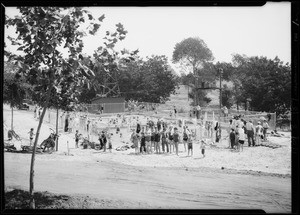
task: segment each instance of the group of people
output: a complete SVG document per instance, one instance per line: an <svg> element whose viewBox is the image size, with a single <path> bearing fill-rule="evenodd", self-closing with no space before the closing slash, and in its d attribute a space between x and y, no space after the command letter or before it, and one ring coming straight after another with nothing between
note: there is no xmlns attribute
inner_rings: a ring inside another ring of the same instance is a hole
<svg viewBox="0 0 300 215"><path fill-rule="evenodd" d="M183 143L184 149L188 156L193 155L193 147L194 139L192 133L187 126L183 126L183 130L181 133L176 125L168 125L165 122L158 120L156 125L151 121L148 122L146 126L140 126L138 123L136 129L133 129L130 139L135 149L135 154L150 154L154 153L158 154L167 153L175 153L178 157L179 153L179 144ZM201 143L201 147L203 155L205 155L205 146L206 144L203 140Z"/></svg>
<svg viewBox="0 0 300 215"><path fill-rule="evenodd" d="M233 119L230 119L230 128L231 130L229 135L230 137L230 147L239 151L243 151L243 146L246 140L247 140L248 144L248 147L261 145L261 140L266 141L267 139L267 131L269 127L268 123L266 119L262 120L263 122L258 121L256 126L253 125L253 121L251 120L247 121L241 118L241 116L234 116Z"/></svg>

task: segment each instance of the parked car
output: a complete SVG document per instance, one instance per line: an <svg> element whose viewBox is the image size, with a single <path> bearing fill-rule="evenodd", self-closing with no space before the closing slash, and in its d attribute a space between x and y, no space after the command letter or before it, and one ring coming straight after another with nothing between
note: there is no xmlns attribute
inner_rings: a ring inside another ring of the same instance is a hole
<svg viewBox="0 0 300 215"><path fill-rule="evenodd" d="M29 105L34 105L34 102L32 100L28 99L24 99L23 102Z"/></svg>
<svg viewBox="0 0 300 215"><path fill-rule="evenodd" d="M26 103L22 103L19 107L20 110L29 110L29 105Z"/></svg>

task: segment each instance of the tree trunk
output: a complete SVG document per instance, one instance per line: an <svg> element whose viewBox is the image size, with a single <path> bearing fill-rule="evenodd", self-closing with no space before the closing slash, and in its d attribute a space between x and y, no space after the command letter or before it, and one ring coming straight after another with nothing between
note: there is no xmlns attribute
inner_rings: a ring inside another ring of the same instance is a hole
<svg viewBox="0 0 300 215"><path fill-rule="evenodd" d="M11 106L11 130L15 130L13 128L13 106Z"/></svg>
<svg viewBox="0 0 300 215"><path fill-rule="evenodd" d="M56 121L56 134L58 134L58 120L59 110L57 107ZM58 151L58 136L56 139L56 151Z"/></svg>
<svg viewBox="0 0 300 215"><path fill-rule="evenodd" d="M44 104L44 106L42 114L40 117L38 126L35 138L31 160L30 173L30 184L29 188L30 198L30 207L31 209L35 209L35 204L33 195L34 189L34 170L35 154L38 140L39 136L40 129L42 124L45 113L50 99L51 91L53 87L52 85L51 85L48 90L47 94L46 101Z"/></svg>

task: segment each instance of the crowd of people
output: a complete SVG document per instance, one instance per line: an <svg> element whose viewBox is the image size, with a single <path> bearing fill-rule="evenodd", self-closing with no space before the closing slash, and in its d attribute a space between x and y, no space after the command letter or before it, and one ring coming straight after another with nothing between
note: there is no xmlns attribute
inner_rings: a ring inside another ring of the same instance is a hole
<svg viewBox="0 0 300 215"><path fill-rule="evenodd" d="M129 132L131 131L130 141L131 141L136 154L151 154L172 153L179 154L178 145L182 144L184 151L188 156L193 155L193 145L198 138L204 156L205 150L205 146L208 144L204 137L211 138L212 142L217 144L221 139L221 127L219 121L205 121L201 120L196 124L204 129L200 133L204 132L200 138L195 137L195 129L189 129L185 123L177 117L178 111L174 105L171 118L168 122L158 118L156 122L152 117L146 119L146 125L139 120L139 116L126 116L123 114L118 114L114 117L102 121L101 116L98 116L98 119L88 119L88 116L83 113L67 112L60 113L61 124L65 132L72 132L76 130L75 137L75 144L78 149L78 143L82 135L79 134L79 130L85 133L88 137L88 141L90 141L90 135L98 136L97 140L100 150L107 150L111 151L112 147L112 142L111 138L112 134L111 129L116 128L116 134L122 136L121 127L127 127ZM261 145L261 142L267 140L267 131L269 127L267 119L259 121L254 125L252 120L245 121L243 116L239 115L229 120L229 147L238 151L243 151L243 147L246 141L249 147ZM199 119L201 115L201 106L194 108L195 118ZM34 117L39 119L42 109L35 107L34 112ZM32 143L33 135L33 130L29 131L30 139L30 146ZM225 114L229 113L225 109ZM132 129L134 125L136 128Z"/></svg>
<svg viewBox="0 0 300 215"><path fill-rule="evenodd" d="M258 121L256 126L254 126L253 122L251 119L247 121L241 118L241 116L234 116L233 119L230 119L230 129L231 129L229 137L230 141L230 147L239 151L243 151L243 147L246 140L248 143L248 147L252 147L261 145L262 141L267 141L267 131L269 127L268 121L265 119L261 120L264 122Z"/></svg>
<svg viewBox="0 0 300 215"><path fill-rule="evenodd" d="M134 130L132 132L130 140L131 140L134 146L136 154L150 154L154 153L158 154L165 153L171 153L169 154L175 153L178 157L179 153L179 144L183 144L184 148L184 152L187 152L187 155L193 155L193 147L195 140L187 125L182 127L182 133L176 125L168 124L163 121L158 120L156 125L151 121L148 122L146 126L142 126L142 127L137 124L137 128Z"/></svg>

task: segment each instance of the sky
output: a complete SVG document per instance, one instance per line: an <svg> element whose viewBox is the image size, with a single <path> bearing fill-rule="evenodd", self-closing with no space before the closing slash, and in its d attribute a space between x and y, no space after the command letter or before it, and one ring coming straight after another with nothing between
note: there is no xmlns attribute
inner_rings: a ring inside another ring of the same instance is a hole
<svg viewBox="0 0 300 215"><path fill-rule="evenodd" d="M163 55L167 56L172 67L177 72L179 72L178 66L172 64L171 60L175 45L185 39L191 37L199 37L204 41L212 52L215 58L214 62L231 62L232 58L232 54L244 54L248 56L264 56L273 60L277 55L284 63L291 62L291 4L288 2L269 2L261 7L90 7L86 8L96 17L106 14L99 32L96 36L89 36L84 39L84 47L83 52L90 55L100 46L106 30L114 30L117 23L121 23L128 32L125 39L117 44L116 49L119 50L125 48L131 51L139 49L139 56L144 57L154 55ZM10 7L6 7L6 15L11 17L18 14L16 8ZM5 34L15 34L12 29L5 29ZM9 46L10 42L6 42L9 51L14 51L17 49Z"/></svg>

